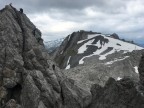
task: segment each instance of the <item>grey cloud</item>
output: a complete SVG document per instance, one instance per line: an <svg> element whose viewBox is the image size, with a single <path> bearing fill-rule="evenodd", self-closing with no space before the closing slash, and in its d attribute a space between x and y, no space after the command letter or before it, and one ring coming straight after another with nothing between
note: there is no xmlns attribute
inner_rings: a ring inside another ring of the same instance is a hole
<svg viewBox="0 0 144 108"><path fill-rule="evenodd" d="M2 0L0 4L0 7L4 7L4 4L9 4L11 1L15 7L18 8L22 7L27 15L38 14L36 15L41 15L41 13L47 14L50 18L55 20L58 21L67 21L76 23L78 26L74 28L61 32L57 33L49 31L45 32L43 37L46 39L46 37L50 39L67 36L69 32L70 33L74 31L77 31L81 29L87 30L91 30L106 33L112 33L114 32L125 38L134 39L138 37L136 36L144 37L144 31L143 33L144 25L143 27L144 19L144 10L142 7L136 6L132 6L136 4L134 3L144 4L144 0ZM93 16L89 15L86 15L90 13L88 9L88 13L86 13L86 8L91 8L93 11L99 13ZM137 9L137 7L143 9ZM40 22L36 22L42 25Z"/></svg>
<svg viewBox="0 0 144 108"><path fill-rule="evenodd" d="M118 8L122 6L123 5L125 5L126 1L125 2L121 2L124 0L108 0L110 1L106 0L8 0L8 1L6 0L2 0L3 4L6 3L4 4L12 2L14 6L19 7L21 7L25 9L29 10L33 12L37 12L46 11L52 8L57 9L61 9L67 11L71 10L71 9L75 10L84 9L84 8L92 6L97 7L97 9L101 9L102 11L106 11L111 10L111 12L117 10L116 8Z"/></svg>

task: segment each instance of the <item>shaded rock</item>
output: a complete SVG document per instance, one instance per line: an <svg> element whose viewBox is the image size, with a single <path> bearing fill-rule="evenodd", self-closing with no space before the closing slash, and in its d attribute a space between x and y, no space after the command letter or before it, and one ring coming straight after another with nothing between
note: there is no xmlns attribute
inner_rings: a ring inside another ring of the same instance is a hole
<svg viewBox="0 0 144 108"><path fill-rule="evenodd" d="M3 70L3 76L6 78L15 77L15 72L12 70L7 68Z"/></svg>
<svg viewBox="0 0 144 108"><path fill-rule="evenodd" d="M129 78L125 78L119 81L115 81L114 79L110 78L107 83L104 88L97 86L99 85L95 85L95 87L92 87L91 90L93 95L92 95L93 97L92 102L88 108L143 108L144 106L144 98L141 94L141 93L137 91L136 87L136 83L130 79ZM95 91L97 92L94 92Z"/></svg>
<svg viewBox="0 0 144 108"><path fill-rule="evenodd" d="M41 37L41 33L29 19L25 14L20 12L15 8L9 5L7 5L0 13L0 108L4 106L4 108L67 108L71 108L74 103L75 108L83 108L87 106L90 102L89 98L90 94L89 94L82 89L78 87L68 79L66 77L52 60L48 54L46 49L44 47L43 42Z"/></svg>
<svg viewBox="0 0 144 108"><path fill-rule="evenodd" d="M8 93L9 92L5 89L7 88L1 87L0 88L0 101L1 101L6 98L6 97Z"/></svg>
<svg viewBox="0 0 144 108"><path fill-rule="evenodd" d="M144 86L144 54L141 58L141 59L138 70L140 75L139 76L141 84Z"/></svg>
<svg viewBox="0 0 144 108"><path fill-rule="evenodd" d="M62 95L63 99L62 97L64 104L64 108L83 108L87 106L88 106L91 101L91 94L90 96L89 92L86 91L77 86L75 86L77 85L73 83L75 83L74 80L70 79L67 81L68 80L64 80L62 83Z"/></svg>
<svg viewBox="0 0 144 108"><path fill-rule="evenodd" d="M19 104L18 105L14 99L12 99L7 102L5 107L3 108L22 108Z"/></svg>
<svg viewBox="0 0 144 108"><path fill-rule="evenodd" d="M3 86L5 86L7 88L13 88L16 84L15 78L11 77L12 78L3 78Z"/></svg>
<svg viewBox="0 0 144 108"><path fill-rule="evenodd" d="M117 39L119 39L119 37L116 33L112 33L114 34L110 35L110 37Z"/></svg>

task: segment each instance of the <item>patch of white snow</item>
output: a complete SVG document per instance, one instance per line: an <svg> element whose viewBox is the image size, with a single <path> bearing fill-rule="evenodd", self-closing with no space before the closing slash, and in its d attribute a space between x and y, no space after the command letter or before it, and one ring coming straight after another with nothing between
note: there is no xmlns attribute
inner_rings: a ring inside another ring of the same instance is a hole
<svg viewBox="0 0 144 108"><path fill-rule="evenodd" d="M138 68L136 65L134 68L136 73L138 74L139 73Z"/></svg>
<svg viewBox="0 0 144 108"><path fill-rule="evenodd" d="M65 67L66 71L68 69L70 69L70 63L69 65L67 65L66 69Z"/></svg>
<svg viewBox="0 0 144 108"><path fill-rule="evenodd" d="M60 54L63 54L63 52L62 50Z"/></svg>
<svg viewBox="0 0 144 108"><path fill-rule="evenodd" d="M101 34L94 34L92 35L88 35L87 39L81 40L76 43L79 44L83 42L93 38L100 35Z"/></svg>
<svg viewBox="0 0 144 108"><path fill-rule="evenodd" d="M81 46L78 50L78 54L84 53L87 49L87 45L91 45L94 40L93 38L92 40L90 40Z"/></svg>
<svg viewBox="0 0 144 108"><path fill-rule="evenodd" d="M118 77L117 80L118 81L122 79L121 77Z"/></svg>
<svg viewBox="0 0 144 108"><path fill-rule="evenodd" d="M68 42L70 39L71 35L68 36Z"/></svg>
<svg viewBox="0 0 144 108"><path fill-rule="evenodd" d="M70 69L70 65L69 62L71 57L71 55L68 59L66 68L64 69Z"/></svg>
<svg viewBox="0 0 144 108"><path fill-rule="evenodd" d="M112 64L118 61L121 61L129 57L130 56L125 56L124 58L118 59L116 58L115 60L107 62L104 64L107 65Z"/></svg>
<svg viewBox="0 0 144 108"><path fill-rule="evenodd" d="M125 52L123 53L132 52L134 50L140 50L144 49L144 48L141 47L130 43L124 42L120 40L109 37L104 36L106 35L100 34L94 34L92 35L88 35L88 39L82 40L83 41L78 41L78 43L80 43L87 40L95 37L100 35L104 37L104 38L109 40L109 42L102 46L101 45L99 41L95 44L93 44L91 43L95 40L94 39L90 40L79 48L78 50L78 54L84 53L87 49L87 47L85 46L90 45L96 46L101 49L99 49L94 52L91 54L87 56L84 56L79 62L79 64L83 64L84 62L83 60L88 57L90 57L94 55L99 55L99 57L100 55L99 60L103 60L107 58L105 57L116 52L123 51ZM110 51L106 53L101 55L102 52L106 51L109 47L110 47L114 48ZM120 44L122 46L120 46L116 44ZM103 47L101 48L99 47Z"/></svg>

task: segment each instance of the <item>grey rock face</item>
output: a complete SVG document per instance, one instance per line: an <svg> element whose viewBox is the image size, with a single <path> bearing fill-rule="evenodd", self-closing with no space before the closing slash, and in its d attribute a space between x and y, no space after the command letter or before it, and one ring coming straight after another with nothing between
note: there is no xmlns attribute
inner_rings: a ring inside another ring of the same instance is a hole
<svg viewBox="0 0 144 108"><path fill-rule="evenodd" d="M139 68L138 68L140 76L139 76L141 84L144 85L144 54L141 58L140 65L139 63Z"/></svg>
<svg viewBox="0 0 144 108"><path fill-rule="evenodd" d="M102 86L104 86L107 80L111 77L115 79L116 80L118 80L125 77L131 77L133 80L138 81L139 81L139 73L136 73L136 69L133 67L137 66L138 68L140 57L141 59L141 52L137 51L135 52L123 55L121 55L121 59L120 58L115 62L107 62L112 60L103 61L97 62L100 60L95 60L96 57L95 56L91 58L92 59L87 58L88 60L81 66L77 66L77 67L66 70L63 71L66 76L74 80L83 88L88 89L86 90L90 91L91 85L96 83ZM122 59L127 56L129 56L123 60L120 60ZM112 61L114 61L113 59ZM118 61L119 60L121 61Z"/></svg>
<svg viewBox="0 0 144 108"><path fill-rule="evenodd" d="M141 61L139 65L140 78L140 82L136 82L133 80L129 78L126 78L126 77L118 81L112 78L109 78L109 79L106 83L104 87L101 87L101 86L97 84L93 84L91 88L92 97L92 101L91 102L87 108L143 108L144 106L144 94L143 77L143 73L142 75L144 69L143 66L144 58L144 54L141 59Z"/></svg>
<svg viewBox="0 0 144 108"><path fill-rule="evenodd" d="M98 85L93 85L91 90L93 98L92 99L92 103L87 107L90 108L143 108L144 106L144 98L142 94L137 90L137 86L138 86L134 81L128 78L125 78L119 81L115 81L115 79L111 78L107 81L107 82L105 86L106 87L102 87Z"/></svg>
<svg viewBox="0 0 144 108"><path fill-rule="evenodd" d="M116 39L119 39L119 36L115 33L114 33L111 35L110 36Z"/></svg>
<svg viewBox="0 0 144 108"><path fill-rule="evenodd" d="M76 108L83 108L90 103L90 98L86 98L91 94L86 94L86 92L70 82L52 60L51 60L44 47L41 36L41 33L35 26L27 17L24 13L18 11L13 7L8 4L5 8L0 11L0 108L57 108L72 108L73 105Z"/></svg>

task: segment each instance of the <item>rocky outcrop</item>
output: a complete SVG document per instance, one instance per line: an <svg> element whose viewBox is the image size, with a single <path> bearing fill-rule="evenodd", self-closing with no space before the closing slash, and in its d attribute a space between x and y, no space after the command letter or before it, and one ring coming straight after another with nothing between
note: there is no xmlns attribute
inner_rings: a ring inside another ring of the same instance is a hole
<svg viewBox="0 0 144 108"><path fill-rule="evenodd" d="M126 77L118 81L112 78L109 78L109 79L106 83L104 87L101 86L97 84L93 84L91 88L92 100L90 104L87 108L143 108L144 106L144 91L143 78L143 74L140 74L144 72L143 64L144 60L144 56L142 56L141 61L139 65L140 78L140 82L135 82L133 79Z"/></svg>
<svg viewBox="0 0 144 108"><path fill-rule="evenodd" d="M50 58L45 49L43 43L41 36L41 33L22 11L18 11L13 7L11 5L7 5L5 8L0 11L0 108L83 108L89 104L91 98L89 93L74 84L74 81L66 78L61 71L56 65Z"/></svg>
<svg viewBox="0 0 144 108"><path fill-rule="evenodd" d="M144 55L143 55L140 62L138 70L139 70L139 72L140 76L139 76L141 84L144 86Z"/></svg>
<svg viewBox="0 0 144 108"><path fill-rule="evenodd" d="M144 98L142 93L141 95L141 91L140 93L137 88L138 88L139 85L137 84L132 80L128 78L125 78L119 81L115 81L115 79L111 78L107 81L107 82L105 86L106 87L102 87L98 85L97 84L93 85L91 90L93 98L92 99L92 103L87 107L90 108L143 108L144 106Z"/></svg>
<svg viewBox="0 0 144 108"><path fill-rule="evenodd" d="M118 35L116 33L112 33L114 34L110 35L110 37L117 39L120 39Z"/></svg>

